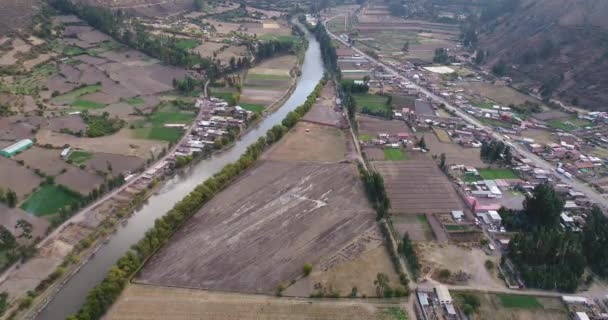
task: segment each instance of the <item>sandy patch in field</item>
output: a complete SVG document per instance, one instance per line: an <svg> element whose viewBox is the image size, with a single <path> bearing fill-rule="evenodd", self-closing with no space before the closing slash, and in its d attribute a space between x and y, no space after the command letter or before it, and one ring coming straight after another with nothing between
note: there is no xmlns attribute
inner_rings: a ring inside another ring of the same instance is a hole
<svg viewBox="0 0 608 320"><path fill-rule="evenodd" d="M27 39L30 43L31 44L34 46L42 45L42 44L46 43L46 41L37 37L30 35Z"/></svg>
<svg viewBox="0 0 608 320"><path fill-rule="evenodd" d="M270 150L264 157L272 160L295 161L334 162L343 160L348 157L351 158L355 155L349 155L351 148L346 138L345 133L341 130L336 128L305 122L299 122L286 136L281 139L279 143Z"/></svg>
<svg viewBox="0 0 608 320"><path fill-rule="evenodd" d="M18 38L14 38L12 42L13 49L5 53L0 59L0 65L11 65L15 64L18 60L15 56L19 53L26 53L31 50L31 46L22 40Z"/></svg>
<svg viewBox="0 0 608 320"><path fill-rule="evenodd" d="M337 254L313 266L313 270L309 276L299 280L294 284L288 287L284 294L286 296L295 296L306 297L315 291L315 285L320 285L328 291L337 291L342 296L350 294L353 287L357 287L358 296L377 297L376 288L374 281L379 273L383 273L389 276L389 282L392 287L400 285L398 276L392 263L388 250L383 244L383 237L376 226L362 235L358 242L354 242Z"/></svg>
<svg viewBox="0 0 608 320"><path fill-rule="evenodd" d="M26 169L25 167L20 165L15 161L0 156L0 179L3 188L9 188L16 192L19 201L24 200L25 196L29 194L37 188L43 180L31 170Z"/></svg>
<svg viewBox="0 0 608 320"><path fill-rule="evenodd" d="M61 147L67 143L74 148L81 149L92 152L101 152L130 155L145 158L150 157L150 151L156 155L160 153L162 149L167 147L169 143L158 141L131 138L131 130L124 128L115 134L110 136L94 138L80 138L65 134L58 133L43 129L38 132L37 137L39 143L44 144L48 143L54 146Z"/></svg>
<svg viewBox="0 0 608 320"><path fill-rule="evenodd" d="M396 300L393 304L384 301L362 300L334 300L281 298L259 295L250 295L231 293L222 293L199 290L129 284L105 317L108 320L116 320L140 318L153 320L170 319L180 320L191 319L222 320L261 320L302 320L321 319L344 320L387 320L392 318L382 316L388 308L398 308L400 300Z"/></svg>
<svg viewBox="0 0 608 320"><path fill-rule="evenodd" d="M422 266L421 270L424 275L430 276L434 271L444 269L450 270L452 274L463 271L471 275L467 285L472 286L479 286L488 289L504 289L505 285L503 281L499 279L497 270L488 271L484 265L486 260L492 260L497 266L500 261L499 255L489 256L482 250L478 248L471 248L449 244L440 244L432 242L426 243L416 243L416 251Z"/></svg>
<svg viewBox="0 0 608 320"><path fill-rule="evenodd" d="M263 23L263 28L266 29L276 29L280 28L280 25L276 23Z"/></svg>

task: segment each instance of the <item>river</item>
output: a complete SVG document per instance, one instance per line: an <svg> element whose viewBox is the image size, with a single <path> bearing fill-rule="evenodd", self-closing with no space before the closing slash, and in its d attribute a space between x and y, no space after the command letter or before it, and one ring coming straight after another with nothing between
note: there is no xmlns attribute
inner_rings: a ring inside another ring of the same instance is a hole
<svg viewBox="0 0 608 320"><path fill-rule="evenodd" d="M117 232L113 234L109 242L102 247L65 285L53 298L51 302L39 313L36 319L55 320L63 319L76 312L84 302L88 292L103 279L109 269L130 247L141 239L147 230L153 226L155 219L162 216L199 184L221 170L225 165L238 159L248 146L265 134L273 126L280 123L287 113L303 103L322 77L324 72L319 45L313 35L307 32L306 36L309 43L305 56L301 75L292 94L284 104L273 113L264 118L256 127L252 128L231 148L198 163L182 174L178 175L167 181L157 193L151 196L143 207L134 213L125 226L119 226Z"/></svg>

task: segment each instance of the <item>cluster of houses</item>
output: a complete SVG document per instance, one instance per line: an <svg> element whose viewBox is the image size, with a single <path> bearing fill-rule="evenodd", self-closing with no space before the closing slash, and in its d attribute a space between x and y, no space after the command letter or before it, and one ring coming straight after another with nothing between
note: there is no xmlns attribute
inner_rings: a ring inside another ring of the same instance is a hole
<svg viewBox="0 0 608 320"><path fill-rule="evenodd" d="M608 295L606 295L602 298L594 299L578 296L562 296L563 303L565 304L572 319L577 320L595 320L608 319Z"/></svg>
<svg viewBox="0 0 608 320"><path fill-rule="evenodd" d="M417 304L416 308L420 310L419 314L423 320L443 319L450 320L456 320L460 319L459 313L457 312L452 300L452 298L447 287L443 285L439 285L433 288L427 288L423 286L418 287L416 291Z"/></svg>
<svg viewBox="0 0 608 320"><path fill-rule="evenodd" d="M200 109L199 116L193 126L194 126L185 140L177 149L173 155L174 157L185 156L212 150L221 139L230 135L230 132L242 133L253 113L238 106L231 106L226 102L217 98L212 97L207 99L199 98L194 106Z"/></svg>

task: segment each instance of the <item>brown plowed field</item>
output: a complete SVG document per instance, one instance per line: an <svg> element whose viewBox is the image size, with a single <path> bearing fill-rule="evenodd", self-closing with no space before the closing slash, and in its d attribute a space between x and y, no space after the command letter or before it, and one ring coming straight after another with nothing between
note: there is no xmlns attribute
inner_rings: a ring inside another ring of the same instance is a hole
<svg viewBox="0 0 608 320"><path fill-rule="evenodd" d="M450 212L453 210L461 210L463 207L460 199L451 185L449 181L434 162L430 160L411 160L407 161L397 161L373 162L373 167L383 176L388 195L391 203L391 212L413 214Z"/></svg>
<svg viewBox="0 0 608 320"><path fill-rule="evenodd" d="M12 189L17 194L19 201L23 200L26 194L27 195L37 188L42 180L42 179L31 170L26 169L25 166L19 165L16 161L2 157L0 157L0 184L3 189Z"/></svg>
<svg viewBox="0 0 608 320"><path fill-rule="evenodd" d="M160 251L152 257L140 273L137 282L149 284L217 290L264 293L273 293L280 282L288 283L301 275L304 263L317 263L320 259L333 255L358 236L375 225L375 214L366 197L355 166L351 164L321 164L266 161L262 162L225 190L217 195L180 229Z"/></svg>
<svg viewBox="0 0 608 320"><path fill-rule="evenodd" d="M257 295L221 293L179 288L172 288L131 284L125 290L119 299L103 319L107 320L138 319L160 320L164 319L180 320L193 319L216 320L286 320L319 320L323 319L342 320L384 320L395 319L388 316L388 308L399 308L398 300L391 303L386 301L378 300L372 302L365 300L298 299L290 298L280 298Z"/></svg>

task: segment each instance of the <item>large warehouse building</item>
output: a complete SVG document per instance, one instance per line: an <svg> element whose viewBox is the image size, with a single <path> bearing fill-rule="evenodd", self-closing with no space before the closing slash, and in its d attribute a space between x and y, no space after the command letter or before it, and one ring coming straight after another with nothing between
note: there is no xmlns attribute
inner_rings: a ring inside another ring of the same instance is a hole
<svg viewBox="0 0 608 320"><path fill-rule="evenodd" d="M13 156L22 151L27 149L33 145L33 141L28 139L24 139L12 145L1 150L0 151L0 155L8 158Z"/></svg>

